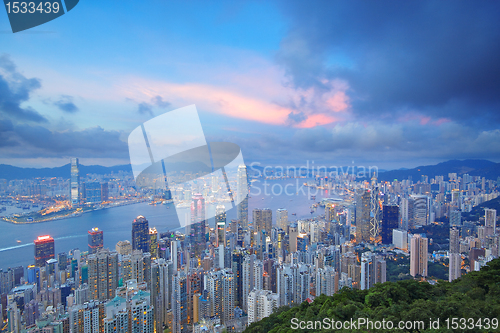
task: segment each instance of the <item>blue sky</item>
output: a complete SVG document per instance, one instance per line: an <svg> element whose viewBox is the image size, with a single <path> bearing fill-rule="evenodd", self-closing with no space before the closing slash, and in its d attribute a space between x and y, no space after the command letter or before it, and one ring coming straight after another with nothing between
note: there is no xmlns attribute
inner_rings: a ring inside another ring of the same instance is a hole
<svg viewBox="0 0 500 333"><path fill-rule="evenodd" d="M111 165L128 163L127 136L134 128L155 116L191 104L197 106L208 141L229 141L240 145L247 162L257 161L263 164L304 164L307 159L328 165L377 165L382 168L410 167L452 159L483 158L500 162L500 65L498 61L500 54L500 5L496 2L396 2L278 1L274 2L130 1L110 2L81 1L72 11L55 20L23 32L12 35L5 10L0 14L0 163L34 167L64 165L72 156L80 157L81 163Z"/></svg>

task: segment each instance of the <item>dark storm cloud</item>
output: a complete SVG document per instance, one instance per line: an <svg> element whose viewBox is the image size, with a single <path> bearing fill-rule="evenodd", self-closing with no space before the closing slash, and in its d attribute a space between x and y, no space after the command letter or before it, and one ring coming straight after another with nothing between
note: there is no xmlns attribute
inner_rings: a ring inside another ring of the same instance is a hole
<svg viewBox="0 0 500 333"><path fill-rule="evenodd" d="M21 107L21 103L28 101L32 92L41 87L40 80L35 78L28 79L17 71L15 64L10 59L7 55L0 55L0 113L5 117L22 121L45 122L48 120L36 111L29 107Z"/></svg>
<svg viewBox="0 0 500 333"><path fill-rule="evenodd" d="M276 60L284 67L294 86L304 88L314 86L324 88L323 79L344 78L349 84L353 112L359 116L376 118L383 114L401 114L410 110L436 118L448 118L464 123L493 127L500 123L500 23L500 1L471 2L403 1L378 2L336 1L316 2L314 6L309 2L300 1L292 2L286 1L282 7L285 14L291 18L291 29L283 40Z"/></svg>
<svg viewBox="0 0 500 333"><path fill-rule="evenodd" d="M79 111L79 109L73 102L73 97L71 96L66 95L62 95L59 101L54 102L54 106L55 105L61 110L68 113L74 113L78 111Z"/></svg>

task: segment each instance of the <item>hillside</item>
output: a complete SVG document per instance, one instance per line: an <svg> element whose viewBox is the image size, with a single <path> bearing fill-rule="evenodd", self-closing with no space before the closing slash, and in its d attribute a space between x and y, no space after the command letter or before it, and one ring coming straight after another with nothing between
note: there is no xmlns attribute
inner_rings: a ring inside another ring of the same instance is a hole
<svg viewBox="0 0 500 333"><path fill-rule="evenodd" d="M305 302L294 308L283 307L279 309L269 317L252 324L246 329L244 333L261 333L298 332L292 328L292 319L296 318L300 321L313 321L322 321L326 318L337 321L352 321L357 322L358 318L368 318L372 321L391 321L395 328L400 321L423 321L425 329L410 329L400 330L392 329L369 330L363 327L334 330L340 332L371 332L375 331L384 332L495 332L499 331L498 319L500 315L500 259L495 259L478 272L472 272L451 283L440 281L435 285L409 280L379 284L368 290L358 290L345 288L338 293L331 297L323 296L317 297L313 303L309 304ZM452 323L451 318L467 318L466 324L471 325L471 329L452 329ZM429 328L429 319L435 320L439 318L440 330ZM323 326L322 329L299 329L300 332L332 332ZM486 327L486 318L490 318L490 327ZM445 320L449 318L450 327L447 329ZM493 328L493 317L498 325Z"/></svg>
<svg viewBox="0 0 500 333"><path fill-rule="evenodd" d="M471 221L478 221L480 217L484 217L485 213L484 212L484 208L488 208L497 210L497 215L500 211L500 197L496 198L485 202L472 208L471 212L466 212L462 213L462 220Z"/></svg>
<svg viewBox="0 0 500 333"><path fill-rule="evenodd" d="M467 173L472 176L482 176L487 178L496 180L500 175L500 163L496 163L486 160L451 160L434 165L421 166L411 169L406 169L393 170L379 173L379 180L388 181L392 181L395 179L402 180L411 177L414 182L419 181L422 175L427 175L429 179L439 175L444 175L446 181L448 178L448 173L456 173L460 175Z"/></svg>

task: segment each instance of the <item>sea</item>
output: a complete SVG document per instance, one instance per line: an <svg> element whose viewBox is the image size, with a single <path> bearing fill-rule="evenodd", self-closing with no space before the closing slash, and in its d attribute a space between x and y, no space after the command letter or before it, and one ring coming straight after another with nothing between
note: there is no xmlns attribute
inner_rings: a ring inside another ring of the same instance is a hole
<svg viewBox="0 0 500 333"><path fill-rule="evenodd" d="M135 204L92 211L75 217L47 222L27 224L16 224L0 221L0 269L6 269L12 267L33 265L34 259L34 240L40 235L49 235L54 238L55 253L66 252L75 249L79 249L83 252L88 250L88 230L96 227L103 231L104 247L114 249L117 242L123 240L131 240L131 230L133 219L142 214L149 222L149 227L156 227L159 233L176 230L185 231L180 226L174 204L158 205L151 205L145 202ZM325 198L339 198L326 190L320 190L302 185L309 179L299 178L293 179L258 180L251 183L248 205L249 220L252 221L252 212L254 208L270 208L273 212L273 224L275 224L276 210L280 208L288 209L289 221L313 217L324 214L324 209L320 206L311 214L311 205ZM236 218L236 209L227 210L227 221ZM214 218L208 220L209 225L214 226ZM315 195L314 201L311 195Z"/></svg>

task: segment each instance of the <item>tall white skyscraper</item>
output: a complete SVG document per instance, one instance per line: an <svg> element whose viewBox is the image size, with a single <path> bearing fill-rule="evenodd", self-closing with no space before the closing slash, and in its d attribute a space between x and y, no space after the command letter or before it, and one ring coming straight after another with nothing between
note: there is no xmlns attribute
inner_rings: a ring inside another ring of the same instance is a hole
<svg viewBox="0 0 500 333"><path fill-rule="evenodd" d="M425 277L429 276L427 271L428 265L428 238L423 237L419 234L415 234L411 239L410 262L410 275L414 277L418 275Z"/></svg>
<svg viewBox="0 0 500 333"><path fill-rule="evenodd" d="M497 211L494 209L485 209L485 221L486 231L487 235L492 235L496 233L496 219Z"/></svg>
<svg viewBox="0 0 500 333"><path fill-rule="evenodd" d="M413 199L413 214L414 226L423 226L427 225L431 222L430 209L430 197L423 195L411 195L411 199Z"/></svg>
<svg viewBox="0 0 500 333"><path fill-rule="evenodd" d="M288 223L288 211L285 209L279 208L281 209L277 209L276 214L276 223L277 227L283 229L281 230L286 230Z"/></svg>
<svg viewBox="0 0 500 333"><path fill-rule="evenodd" d="M237 219L240 220L242 226L246 229L248 228L248 190L247 173L247 169L245 165L239 165L237 173L237 200L238 204L237 213Z"/></svg>
<svg viewBox="0 0 500 333"><path fill-rule="evenodd" d="M260 320L271 315L273 311L279 307L279 295L275 294L268 290L261 290L255 289L250 292L249 296L248 315L248 322L249 324Z"/></svg>
<svg viewBox="0 0 500 333"><path fill-rule="evenodd" d="M71 158L71 176L70 191L71 201L72 205L78 205L79 203L79 193L80 189L79 188L80 184L79 173L79 162L78 158Z"/></svg>

